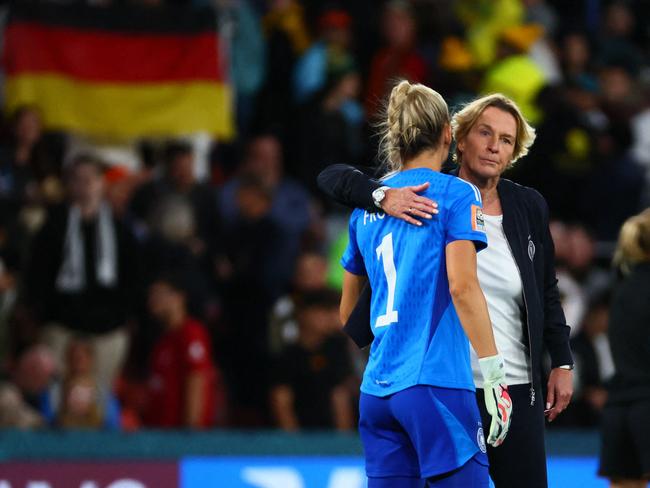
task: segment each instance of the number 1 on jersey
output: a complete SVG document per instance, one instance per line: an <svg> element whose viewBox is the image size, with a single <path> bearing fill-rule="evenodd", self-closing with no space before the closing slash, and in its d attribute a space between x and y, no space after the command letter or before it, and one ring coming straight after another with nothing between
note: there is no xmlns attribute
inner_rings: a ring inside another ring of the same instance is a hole
<svg viewBox="0 0 650 488"><path fill-rule="evenodd" d="M396 270L394 260L392 233L388 233L382 240L381 244L377 247L376 251L378 259L382 259L383 267L387 282L386 314L377 317L375 327L382 327L387 326L398 321L398 310L393 310L396 284Z"/></svg>

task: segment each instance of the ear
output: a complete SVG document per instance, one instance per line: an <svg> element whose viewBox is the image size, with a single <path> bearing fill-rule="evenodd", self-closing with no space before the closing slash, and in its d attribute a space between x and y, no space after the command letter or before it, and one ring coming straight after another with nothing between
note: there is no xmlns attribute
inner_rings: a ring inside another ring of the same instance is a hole
<svg viewBox="0 0 650 488"><path fill-rule="evenodd" d="M444 144L448 146L451 145L452 140L452 136L451 129L450 125L445 125L445 127L443 133L443 140Z"/></svg>
<svg viewBox="0 0 650 488"><path fill-rule="evenodd" d="M464 150L465 144L464 139L456 142L456 146L458 151L462 153Z"/></svg>

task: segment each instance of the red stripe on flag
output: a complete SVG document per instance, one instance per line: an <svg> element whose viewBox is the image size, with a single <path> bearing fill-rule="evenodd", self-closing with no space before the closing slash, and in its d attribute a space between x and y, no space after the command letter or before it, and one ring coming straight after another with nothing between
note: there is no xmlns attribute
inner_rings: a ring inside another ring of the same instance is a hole
<svg viewBox="0 0 650 488"><path fill-rule="evenodd" d="M48 73L68 76L79 80L101 82L163 82L199 80L206 81L224 81L224 60L220 59L217 33L203 33L192 35L129 34L56 27L33 23L16 22L8 25L5 35L5 69L9 75Z"/></svg>

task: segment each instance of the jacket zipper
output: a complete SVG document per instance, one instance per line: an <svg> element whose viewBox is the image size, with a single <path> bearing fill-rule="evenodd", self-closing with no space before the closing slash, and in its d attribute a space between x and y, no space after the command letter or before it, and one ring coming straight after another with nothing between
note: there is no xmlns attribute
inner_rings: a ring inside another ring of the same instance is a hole
<svg viewBox="0 0 650 488"><path fill-rule="evenodd" d="M510 242L506 236L506 240L514 262L519 274L522 285L522 293L526 314L526 322L529 344L529 358L527 366L531 380L529 392L530 402L530 406L534 406L535 402L535 397L534 380L532 368L532 343L530 331L529 316L524 283L521 271L518 263L517 262L511 247ZM528 238L530 241L530 236Z"/></svg>

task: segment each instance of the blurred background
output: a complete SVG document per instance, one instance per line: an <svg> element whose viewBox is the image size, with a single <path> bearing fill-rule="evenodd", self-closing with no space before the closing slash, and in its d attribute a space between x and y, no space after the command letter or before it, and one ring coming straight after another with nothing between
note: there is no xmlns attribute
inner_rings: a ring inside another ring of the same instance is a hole
<svg viewBox="0 0 650 488"><path fill-rule="evenodd" d="M143 480L120 487L165 486L363 487L361 452L355 433L359 381L367 357L339 333L338 302L343 269L337 264L347 241L347 210L330 202L316 189L316 175L329 163L376 165L374 127L381 100L397 78L425 83L441 93L453 109L482 93L501 92L514 99L539 133L531 152L505 176L542 192L550 206L560 288L576 361L575 392L571 406L549 428L550 486L571 486L574 473L584 486L596 486L597 427L613 365L607 339L609 302L614 276L609 265L622 221L650 204L650 2L646 0L413 0L336 2L287 0L55 0L3 3L1 8L3 115L0 128L0 428L0 479L22 488L36 473L54 486L80 486L82 473L102 488L118 475ZM235 456L294 456L267 462ZM42 460L74 459L79 465L48 465ZM226 481L206 483L217 472ZM288 466L270 474L264 466ZM142 460L136 467L115 460ZM216 456L203 461L193 455Z"/></svg>

